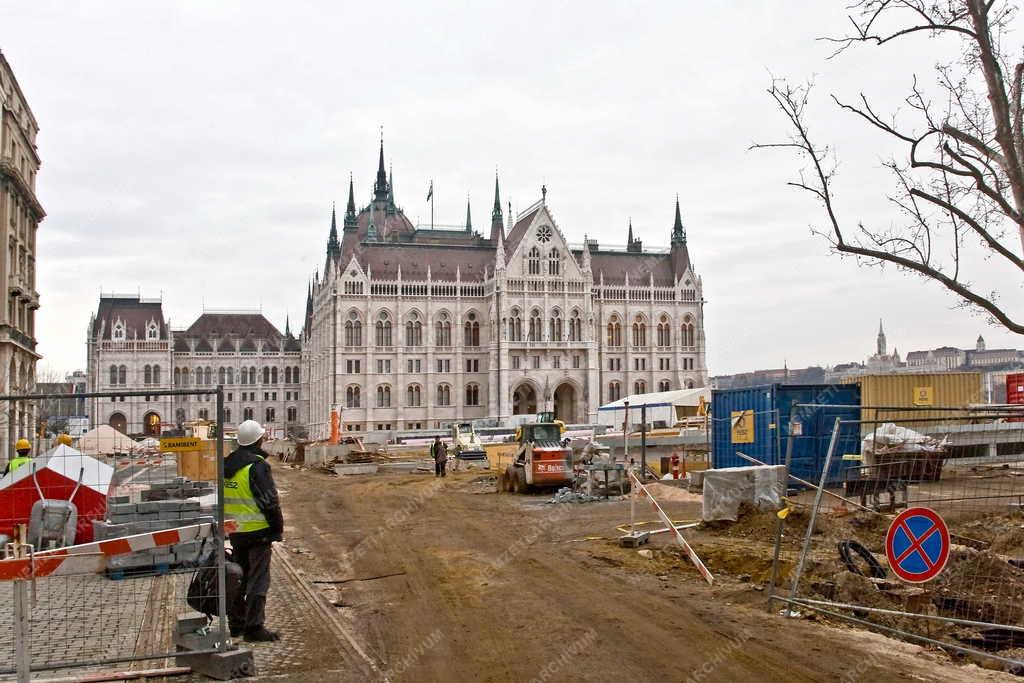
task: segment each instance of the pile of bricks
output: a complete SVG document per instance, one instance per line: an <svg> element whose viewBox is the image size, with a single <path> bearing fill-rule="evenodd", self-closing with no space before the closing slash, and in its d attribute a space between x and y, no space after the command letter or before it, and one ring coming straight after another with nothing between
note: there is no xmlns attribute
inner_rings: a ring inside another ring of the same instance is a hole
<svg viewBox="0 0 1024 683"><path fill-rule="evenodd" d="M108 500L106 521L93 520L94 537L97 541L191 525L213 523L214 517L207 511L202 510L200 501L194 498L213 492L213 485L205 482L192 482L180 477L171 482L152 484L148 490L141 491L141 502L130 502L130 496L112 496ZM201 541L191 541L184 543L109 557L107 565L109 575L122 576L127 569L133 572L153 571L158 572L196 563Z"/></svg>

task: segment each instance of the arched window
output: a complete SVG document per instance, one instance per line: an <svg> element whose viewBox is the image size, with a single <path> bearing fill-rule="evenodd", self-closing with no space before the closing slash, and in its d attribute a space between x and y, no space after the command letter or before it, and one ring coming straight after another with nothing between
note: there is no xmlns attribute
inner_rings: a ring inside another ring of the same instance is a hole
<svg viewBox="0 0 1024 683"><path fill-rule="evenodd" d="M638 347L643 347L647 346L646 333L646 325L641 315L638 315L635 320L632 326L632 345Z"/></svg>
<svg viewBox="0 0 1024 683"><path fill-rule="evenodd" d="M540 251L536 246L530 249L528 256L528 275L541 275L541 256Z"/></svg>
<svg viewBox="0 0 1024 683"><path fill-rule="evenodd" d="M279 379L278 370L276 366L271 369L271 384L277 384Z"/></svg>
<svg viewBox="0 0 1024 683"><path fill-rule="evenodd" d="M451 406L451 389L449 385L445 384L440 384L437 388L437 400L436 402L438 406Z"/></svg>
<svg viewBox="0 0 1024 683"><path fill-rule="evenodd" d="M292 375L293 379L293 383L300 383L300 371L299 366L293 366Z"/></svg>
<svg viewBox="0 0 1024 683"><path fill-rule="evenodd" d="M127 369L125 365L121 365L118 369L118 383L122 385L127 385Z"/></svg>
<svg viewBox="0 0 1024 683"><path fill-rule="evenodd" d="M173 375L173 384L176 388L181 385L181 373L180 368L174 368L172 375Z"/></svg>
<svg viewBox="0 0 1024 683"><path fill-rule="evenodd" d="M125 327L122 321L118 320L115 324L113 328L113 339L119 341L125 340Z"/></svg>
<svg viewBox="0 0 1024 683"><path fill-rule="evenodd" d="M435 325L435 344L438 346L451 346L451 323L447 313L442 312L439 317Z"/></svg>
<svg viewBox="0 0 1024 683"><path fill-rule="evenodd" d="M551 317L549 320L549 341L562 341L563 326L563 322L561 317L561 313L557 308L552 311Z"/></svg>
<svg viewBox="0 0 1024 683"><path fill-rule="evenodd" d="M466 386L465 399L466 397L465 405L470 406L479 406L479 385L472 383Z"/></svg>
<svg viewBox="0 0 1024 683"><path fill-rule="evenodd" d="M522 321L520 312L518 308L513 308L508 323L508 337L509 341L522 341Z"/></svg>
<svg viewBox="0 0 1024 683"><path fill-rule="evenodd" d="M382 311L376 324L376 345L384 347L392 346L392 338L391 334L392 328L387 311Z"/></svg>
<svg viewBox="0 0 1024 683"><path fill-rule="evenodd" d="M231 422L231 409L229 408L225 408L224 411L224 420L227 424Z"/></svg>
<svg viewBox="0 0 1024 683"><path fill-rule="evenodd" d="M580 317L579 311L574 309L570 314L569 325L569 341L582 341L582 321Z"/></svg>
<svg viewBox="0 0 1024 683"><path fill-rule="evenodd" d="M643 381L635 381L634 384L634 389L633 394L641 394L646 393L646 383Z"/></svg>
<svg viewBox="0 0 1024 683"><path fill-rule="evenodd" d="M234 368L230 367L226 368L227 380L227 384L232 385L234 384Z"/></svg>
<svg viewBox="0 0 1024 683"><path fill-rule="evenodd" d="M621 324L617 316L613 315L607 326L608 334L608 346L613 347L622 346Z"/></svg>
<svg viewBox="0 0 1024 683"><path fill-rule="evenodd" d="M539 309L534 308L531 313L529 322L528 337L528 341L538 342L542 340L542 335L543 331L541 318Z"/></svg>
<svg viewBox="0 0 1024 683"><path fill-rule="evenodd" d="M377 388L377 408L386 408L391 406L391 393L390 386L386 385L379 385Z"/></svg>
<svg viewBox="0 0 1024 683"><path fill-rule="evenodd" d="M609 383L608 388L609 393L608 398L609 401L615 401L621 398L621 383L617 381L613 381Z"/></svg>
<svg viewBox="0 0 1024 683"><path fill-rule="evenodd" d="M155 321L151 321L147 327L147 340L157 340L159 337L159 332L158 327Z"/></svg>
<svg viewBox="0 0 1024 683"><path fill-rule="evenodd" d="M406 405L410 407L419 407L421 404L421 387L417 384L412 384L407 387L407 396Z"/></svg>
<svg viewBox="0 0 1024 683"><path fill-rule="evenodd" d="M222 366L218 368L217 373L218 384L222 385L226 384L226 368Z"/></svg>
<svg viewBox="0 0 1024 683"><path fill-rule="evenodd" d="M556 276L560 274L560 266L561 258L558 249L553 247L549 252L548 257L548 274L552 276Z"/></svg>
<svg viewBox="0 0 1024 683"><path fill-rule="evenodd" d="M257 382L257 374L255 366L250 366L248 374L248 383L251 385L255 385Z"/></svg>
<svg viewBox="0 0 1024 683"><path fill-rule="evenodd" d="M270 368L265 366L262 370L262 383L266 385L266 384L270 384Z"/></svg>
<svg viewBox="0 0 1024 683"><path fill-rule="evenodd" d="M292 375L291 366L286 366L284 373L284 380L286 384L292 384Z"/></svg>
<svg viewBox="0 0 1024 683"><path fill-rule="evenodd" d="M693 380L692 379L688 379L687 381L686 379L686 387L687 389L691 389L695 388L695 384Z"/></svg>
<svg viewBox="0 0 1024 683"><path fill-rule="evenodd" d="M464 326L464 345L470 347L478 347L480 344L480 326L475 313L471 312L467 316L467 320Z"/></svg>
<svg viewBox="0 0 1024 683"><path fill-rule="evenodd" d="M351 408L360 408L360 387L356 385L347 386L346 393L346 407Z"/></svg>
<svg viewBox="0 0 1024 683"><path fill-rule="evenodd" d="M667 316L661 314L657 327L657 345L660 347L667 347L671 345L671 328Z"/></svg>
<svg viewBox="0 0 1024 683"><path fill-rule="evenodd" d="M681 329L681 336L682 346L691 347L695 346L695 327L692 319L688 314L684 319Z"/></svg>
<svg viewBox="0 0 1024 683"><path fill-rule="evenodd" d="M410 314L410 318L405 325L405 342L406 346L422 346L422 324L418 319L418 315L414 312Z"/></svg>
<svg viewBox="0 0 1024 683"><path fill-rule="evenodd" d="M204 376L205 383L208 387L213 384L213 372L211 367L206 367L204 371Z"/></svg>
<svg viewBox="0 0 1024 683"><path fill-rule="evenodd" d="M659 380L658 391L661 392L665 392L670 391L670 380Z"/></svg>
<svg viewBox="0 0 1024 683"><path fill-rule="evenodd" d="M144 384L148 385L152 384L152 367L148 364L144 366Z"/></svg>
<svg viewBox="0 0 1024 683"><path fill-rule="evenodd" d="M109 385L116 385L118 382L118 369L116 365L111 365L109 371Z"/></svg>

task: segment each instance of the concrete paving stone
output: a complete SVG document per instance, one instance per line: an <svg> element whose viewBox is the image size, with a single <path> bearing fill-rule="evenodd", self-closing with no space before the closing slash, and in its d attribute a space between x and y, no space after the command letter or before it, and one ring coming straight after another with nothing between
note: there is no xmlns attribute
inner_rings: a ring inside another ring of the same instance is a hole
<svg viewBox="0 0 1024 683"><path fill-rule="evenodd" d="M138 504L132 503L117 503L115 504L109 504L107 508L108 514L112 516L123 515L129 515L137 513L137 508Z"/></svg>
<svg viewBox="0 0 1024 683"><path fill-rule="evenodd" d="M145 502L141 502L137 504L137 511L140 513L146 513L159 512L160 508L160 502L147 501Z"/></svg>

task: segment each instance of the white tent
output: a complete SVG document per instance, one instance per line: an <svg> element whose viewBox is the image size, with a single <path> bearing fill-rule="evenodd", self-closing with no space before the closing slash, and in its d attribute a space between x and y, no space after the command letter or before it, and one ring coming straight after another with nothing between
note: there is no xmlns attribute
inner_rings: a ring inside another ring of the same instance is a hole
<svg viewBox="0 0 1024 683"><path fill-rule="evenodd" d="M108 425L104 424L97 427L83 435L78 439L78 450L87 455L130 453L137 449L138 444L127 436Z"/></svg>
<svg viewBox="0 0 1024 683"><path fill-rule="evenodd" d="M696 388L641 394L634 394L604 405L598 409L598 423L608 425L616 429L621 429L625 417L626 405L628 403L630 425L638 425L641 421L641 406L646 406L646 418L649 425L661 423L668 428L687 417L695 415L702 398L706 404L710 401L711 393L708 388Z"/></svg>

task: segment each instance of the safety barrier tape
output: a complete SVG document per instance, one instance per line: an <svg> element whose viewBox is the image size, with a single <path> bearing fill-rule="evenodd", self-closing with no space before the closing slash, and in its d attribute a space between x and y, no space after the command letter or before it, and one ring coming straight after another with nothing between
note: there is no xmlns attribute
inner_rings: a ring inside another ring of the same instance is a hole
<svg viewBox="0 0 1024 683"><path fill-rule="evenodd" d="M0 581L14 580L100 572L105 569L108 557L207 538L214 534L216 526L213 522L162 530L112 539L35 552L29 557L0 560ZM237 527L234 520L225 520L225 535L234 532Z"/></svg>
<svg viewBox="0 0 1024 683"><path fill-rule="evenodd" d="M687 554L690 560L709 584L714 582L713 576L693 549L687 542L680 531L654 498L632 469L628 472L632 481L632 485L636 487L641 496L648 499L664 524L670 529L675 540Z"/></svg>

